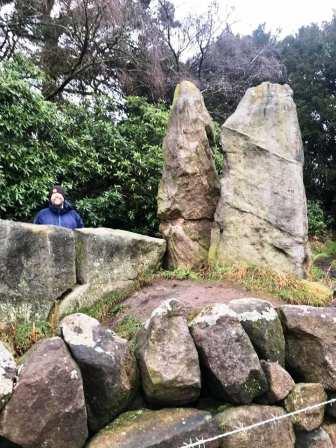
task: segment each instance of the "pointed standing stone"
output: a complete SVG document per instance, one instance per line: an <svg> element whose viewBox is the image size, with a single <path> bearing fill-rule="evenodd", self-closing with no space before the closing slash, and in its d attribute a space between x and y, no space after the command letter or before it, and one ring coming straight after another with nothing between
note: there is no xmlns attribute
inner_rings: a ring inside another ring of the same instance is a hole
<svg viewBox="0 0 336 448"><path fill-rule="evenodd" d="M183 81L176 88L166 136L163 143L164 157L164 168L158 194L158 215L161 222L160 230L168 242L168 263L170 267L176 267L199 268L207 263L208 252L210 241L211 228L219 195L219 183L212 156L209 141L212 137L213 133L211 117L205 107L202 95L195 85L188 81Z"/></svg>
<svg viewBox="0 0 336 448"><path fill-rule="evenodd" d="M234 261L266 265L279 272L291 273L304 278L309 260L308 234L306 200L303 178L303 147L296 109L289 86L265 82L258 86L248 89L233 115L229 117L222 127L222 144L225 157L225 164L221 181L221 195L215 215L215 226L212 232L209 259L211 264L223 264Z"/></svg>

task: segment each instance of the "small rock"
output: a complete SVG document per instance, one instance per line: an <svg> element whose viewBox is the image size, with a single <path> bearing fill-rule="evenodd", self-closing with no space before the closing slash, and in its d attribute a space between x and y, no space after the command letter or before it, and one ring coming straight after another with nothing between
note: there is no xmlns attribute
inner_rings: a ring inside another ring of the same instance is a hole
<svg viewBox="0 0 336 448"><path fill-rule="evenodd" d="M311 432L296 432L296 448L334 448L332 442L328 434L324 429L320 428Z"/></svg>
<svg viewBox="0 0 336 448"><path fill-rule="evenodd" d="M327 397L322 385L317 383L300 383L295 385L295 386L284 402L286 410L290 412L296 411L326 401ZM324 406L322 406L305 412L292 416L292 421L296 428L296 429L304 431L312 431L322 425L324 414Z"/></svg>
<svg viewBox="0 0 336 448"><path fill-rule="evenodd" d="M16 363L13 356L2 342L0 342L0 409L1 411L10 398L12 394L14 385L14 381L16 374Z"/></svg>
<svg viewBox="0 0 336 448"><path fill-rule="evenodd" d="M295 437L293 427L290 419L282 419L282 420L257 427L248 431L243 431L233 435L229 436L222 440L221 447L230 448L262 448L266 447L273 448L294 448L295 444ZM285 415L285 411L280 407L272 406L266 406L253 405L247 406L232 407L216 415L215 420L220 429L220 433L228 432L257 423L267 420L273 417L280 417Z"/></svg>
<svg viewBox="0 0 336 448"><path fill-rule="evenodd" d="M279 362L283 367L285 364L285 340L281 323L277 313L271 304L266 301L254 298L246 298L229 301L228 306L237 312L239 319L244 329L248 335L256 351L261 359L272 362Z"/></svg>
<svg viewBox="0 0 336 448"><path fill-rule="evenodd" d="M287 397L287 396L295 386L295 382L287 371L281 366L276 362L268 362L261 359L261 365L265 374L268 384L267 400L269 404L275 403L282 400Z"/></svg>

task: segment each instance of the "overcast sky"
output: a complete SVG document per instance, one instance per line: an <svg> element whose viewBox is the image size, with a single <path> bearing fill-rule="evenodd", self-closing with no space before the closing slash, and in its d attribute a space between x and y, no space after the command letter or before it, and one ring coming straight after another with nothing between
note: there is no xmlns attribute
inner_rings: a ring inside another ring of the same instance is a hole
<svg viewBox="0 0 336 448"><path fill-rule="evenodd" d="M217 0L223 9L226 5L230 5L234 7L234 12L232 16L234 23L232 27L235 32L242 34L247 34L257 27L258 24L266 22L266 28L275 32L279 27L282 31L281 36L293 33L301 26L316 22L320 23L325 20L330 20L333 12L336 8L336 1L334 0L263 0ZM173 0L178 16L185 15L189 13L201 13L206 10L210 0Z"/></svg>

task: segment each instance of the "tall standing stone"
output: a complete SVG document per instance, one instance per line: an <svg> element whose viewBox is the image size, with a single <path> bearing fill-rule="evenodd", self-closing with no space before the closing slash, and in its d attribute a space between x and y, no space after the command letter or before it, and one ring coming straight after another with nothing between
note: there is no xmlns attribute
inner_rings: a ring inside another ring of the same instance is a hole
<svg viewBox="0 0 336 448"><path fill-rule="evenodd" d="M183 81L176 88L166 136L163 143L164 157L164 168L158 194L158 215L161 222L160 230L168 242L168 264L172 267L179 267L198 268L207 263L208 251L210 243L211 228L219 195L219 183L213 160L209 141L213 136L212 120L204 104L203 97L195 85L188 81Z"/></svg>
<svg viewBox="0 0 336 448"><path fill-rule="evenodd" d="M233 261L250 262L260 265L267 265L276 271L292 273L300 277L304 277L309 260L306 199L303 181L303 147L296 109L289 86L265 82L258 86L248 89L233 115L223 124L221 136L225 162L221 184L221 195L215 215L215 225L212 232L209 259L210 263L222 264Z"/></svg>

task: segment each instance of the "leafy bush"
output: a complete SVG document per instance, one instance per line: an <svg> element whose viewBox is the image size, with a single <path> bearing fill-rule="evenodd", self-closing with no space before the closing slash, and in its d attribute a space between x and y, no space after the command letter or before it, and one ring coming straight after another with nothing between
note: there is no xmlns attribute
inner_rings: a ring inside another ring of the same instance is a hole
<svg viewBox="0 0 336 448"><path fill-rule="evenodd" d="M50 187L55 183L62 183L75 205L83 216L86 226L103 226L126 229L154 235L157 229L156 206L156 194L162 167L162 155L161 146L169 112L162 106L152 106L143 99L134 97L128 98L122 109L117 109L110 99L96 98L95 104L55 104L44 100L38 88L43 76L24 60L17 60L11 63L0 66L0 208L1 218L25 221L32 221L34 214L42 207L47 206L46 200Z"/></svg>
<svg viewBox="0 0 336 448"><path fill-rule="evenodd" d="M328 226L328 221L322 208L320 201L308 200L308 220L309 234L312 236L322 236L326 234Z"/></svg>

